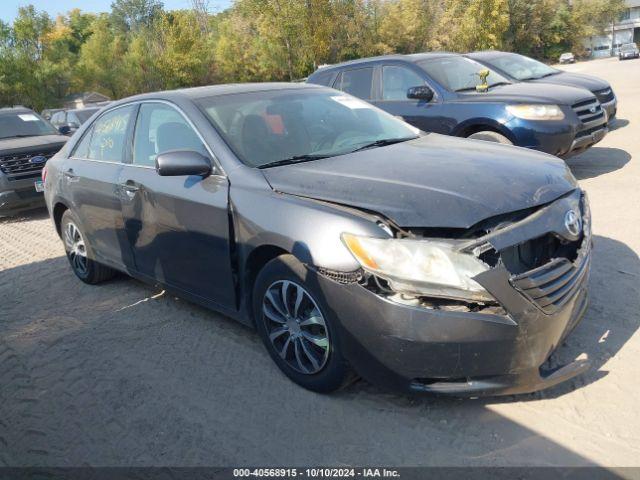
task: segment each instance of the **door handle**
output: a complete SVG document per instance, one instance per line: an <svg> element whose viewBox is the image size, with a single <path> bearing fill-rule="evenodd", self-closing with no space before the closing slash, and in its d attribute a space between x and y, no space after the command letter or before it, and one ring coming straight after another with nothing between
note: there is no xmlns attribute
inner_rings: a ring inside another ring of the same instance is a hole
<svg viewBox="0 0 640 480"><path fill-rule="evenodd" d="M64 175L67 180L71 182L77 182L78 180L78 176L73 173L73 169L71 168L68 169L68 170L64 172Z"/></svg>
<svg viewBox="0 0 640 480"><path fill-rule="evenodd" d="M125 193L126 193L129 198L132 198L140 188L139 186L134 183L130 181L120 184L120 186Z"/></svg>

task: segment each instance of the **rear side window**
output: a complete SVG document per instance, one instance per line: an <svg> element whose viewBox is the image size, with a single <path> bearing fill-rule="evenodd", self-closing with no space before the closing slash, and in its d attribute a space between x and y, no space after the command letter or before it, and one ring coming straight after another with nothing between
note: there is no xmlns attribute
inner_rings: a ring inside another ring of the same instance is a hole
<svg viewBox="0 0 640 480"><path fill-rule="evenodd" d="M65 112L56 112L51 118L51 122L56 125L62 125L65 121Z"/></svg>
<svg viewBox="0 0 640 480"><path fill-rule="evenodd" d="M425 81L416 73L409 69L404 67L394 66L385 66L383 69L383 100L397 100L395 101L407 100L407 90L412 87L421 86L425 85Z"/></svg>
<svg viewBox="0 0 640 480"><path fill-rule="evenodd" d="M373 69L372 67L368 67L343 71L338 78L336 88L357 97L364 99L370 99L372 87Z"/></svg>
<svg viewBox="0 0 640 480"><path fill-rule="evenodd" d="M126 106L115 109L104 114L93 124L88 152L84 157L95 160L117 162L123 162L124 150L127 134L127 128L134 110L135 106ZM82 145L89 135L85 135L76 152L79 157Z"/></svg>
<svg viewBox="0 0 640 480"><path fill-rule="evenodd" d="M190 150L198 152L207 157L207 151L197 134L181 114L171 106L159 103L146 103L141 105L135 130L133 150L133 163L138 165L155 167L155 159L158 154L173 150Z"/></svg>

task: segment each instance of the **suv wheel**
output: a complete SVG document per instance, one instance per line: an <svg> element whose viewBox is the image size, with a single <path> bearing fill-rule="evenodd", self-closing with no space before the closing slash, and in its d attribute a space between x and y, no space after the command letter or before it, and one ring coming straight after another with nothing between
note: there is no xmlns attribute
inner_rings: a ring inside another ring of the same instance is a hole
<svg viewBox="0 0 640 480"><path fill-rule="evenodd" d="M514 145L508 138L501 134L493 131L482 131L471 134L466 138L472 139L488 141L495 142L508 145Z"/></svg>
<svg viewBox="0 0 640 480"><path fill-rule="evenodd" d="M262 269L256 280L253 295L253 310L257 329L271 357L284 374L296 383L309 390L320 392L331 392L345 385L353 378L349 367L340 350L337 322L329 316L330 309L326 305L317 288L304 280L309 277L307 269L292 255L283 255L271 261Z"/></svg>
<svg viewBox="0 0 640 480"><path fill-rule="evenodd" d="M80 229L79 224L74 214L69 210L64 212L61 221L61 232L66 254L72 269L78 278L84 282L90 284L96 284L113 277L116 274L114 270L98 263L92 259L93 254L85 236Z"/></svg>

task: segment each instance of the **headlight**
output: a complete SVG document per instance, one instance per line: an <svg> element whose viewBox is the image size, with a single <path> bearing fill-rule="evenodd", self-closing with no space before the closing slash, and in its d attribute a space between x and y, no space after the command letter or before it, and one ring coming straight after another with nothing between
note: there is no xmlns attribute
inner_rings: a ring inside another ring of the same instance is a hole
<svg viewBox="0 0 640 480"><path fill-rule="evenodd" d="M474 255L457 252L452 242L404 239L386 239L358 236L343 232L342 239L349 250L364 269L386 280L394 291L401 293L439 297L471 301L490 301L495 299L484 288L471 278L489 269L489 267Z"/></svg>
<svg viewBox="0 0 640 480"><path fill-rule="evenodd" d="M561 120L564 118L564 114L558 105L509 105L505 108L510 114L518 118L530 120Z"/></svg>

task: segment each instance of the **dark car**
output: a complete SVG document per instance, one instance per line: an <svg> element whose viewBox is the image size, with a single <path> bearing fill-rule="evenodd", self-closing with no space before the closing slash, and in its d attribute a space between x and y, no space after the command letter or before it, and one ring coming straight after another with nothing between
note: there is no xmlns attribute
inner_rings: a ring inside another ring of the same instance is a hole
<svg viewBox="0 0 640 480"><path fill-rule="evenodd" d="M628 43L621 45L618 54L619 60L623 60L636 58L636 59L640 57L640 51L635 43Z"/></svg>
<svg viewBox="0 0 640 480"><path fill-rule="evenodd" d="M79 109L62 110L54 113L51 117L50 121L61 133L69 135L73 133L95 113L100 110L101 107L89 107L85 108Z"/></svg>
<svg viewBox="0 0 640 480"><path fill-rule="evenodd" d="M525 147L564 157L581 152L603 139L607 131L607 119L596 97L587 90L568 87L557 87L513 82L491 69L485 82L479 79L486 67L468 58L455 54L432 53L431 54L395 55L357 60L321 69L310 76L309 82L333 87L364 99L424 131L491 141Z"/></svg>
<svg viewBox="0 0 640 480"><path fill-rule="evenodd" d="M587 89L595 95L608 115L609 121L615 116L617 109L617 100L611 85L606 81L596 77L579 73L568 72L554 68L534 59L520 54L497 51L483 51L466 54L467 57L471 58L496 71L510 80L516 82L529 82L568 86Z"/></svg>
<svg viewBox="0 0 640 480"><path fill-rule="evenodd" d="M31 110L22 107L17 108L0 108L0 216L10 215L22 210L43 205L43 187L41 179L41 171L47 160L60 150L68 138L61 135L54 127Z"/></svg>
<svg viewBox="0 0 640 480"><path fill-rule="evenodd" d="M405 391L472 395L526 392L551 386L584 371L588 364L580 360L550 371L540 368L582 317L587 305L587 282L590 259L590 216L586 198L563 161L550 155L492 143L424 133L355 97L323 87L294 83L215 86L140 95L119 101L98 114L72 137L68 146L48 163L45 190L48 208L75 274L85 283L98 283L121 271L256 327L272 359L287 376L308 389L327 392L346 384L353 370L370 381Z"/></svg>

